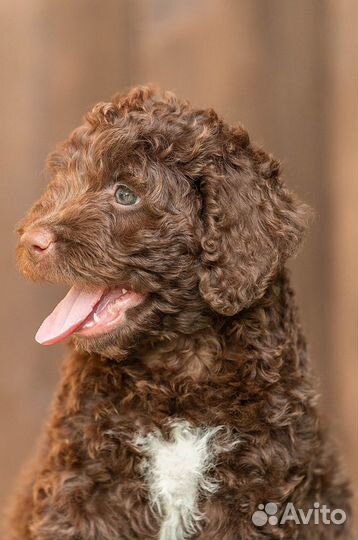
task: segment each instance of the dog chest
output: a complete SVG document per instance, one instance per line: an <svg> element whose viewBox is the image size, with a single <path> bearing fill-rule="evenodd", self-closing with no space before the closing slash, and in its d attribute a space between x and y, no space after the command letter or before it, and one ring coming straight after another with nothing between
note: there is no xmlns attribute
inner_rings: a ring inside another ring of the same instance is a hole
<svg viewBox="0 0 358 540"><path fill-rule="evenodd" d="M183 540L189 538L199 530L205 517L199 509L199 500L209 497L220 489L220 484L215 477L215 465L217 457L220 452L229 450L238 443L223 427L195 428L186 422L174 422L171 427L171 435L167 441L159 431L150 433L137 439L136 443L143 454L142 466L149 493L150 502L159 514L161 522L159 540Z"/></svg>

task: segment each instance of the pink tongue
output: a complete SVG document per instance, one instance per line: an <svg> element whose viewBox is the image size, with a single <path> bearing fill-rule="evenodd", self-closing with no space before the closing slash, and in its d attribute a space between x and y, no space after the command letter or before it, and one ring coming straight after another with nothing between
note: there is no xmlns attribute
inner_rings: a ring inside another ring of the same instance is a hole
<svg viewBox="0 0 358 540"><path fill-rule="evenodd" d="M86 291L72 287L68 293L63 299L55 308L51 314L46 318L40 327L35 337L37 342L44 345L49 345L60 341L72 334L85 320L90 314L103 295L105 288L100 288L94 291Z"/></svg>

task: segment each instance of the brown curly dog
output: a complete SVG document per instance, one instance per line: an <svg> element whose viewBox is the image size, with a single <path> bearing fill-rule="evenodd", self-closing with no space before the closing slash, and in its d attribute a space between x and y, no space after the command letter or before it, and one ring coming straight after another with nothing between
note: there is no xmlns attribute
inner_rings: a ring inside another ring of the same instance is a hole
<svg viewBox="0 0 358 540"><path fill-rule="evenodd" d="M161 94L150 87L138 87L108 103L97 104L84 121L49 158L50 182L46 191L20 225L18 256L21 271L32 279L69 284L71 290L42 325L36 337L40 343L51 344L70 336L70 353L64 365L61 382L37 456L20 487L11 511L9 539L15 540L199 540L324 539L348 538L349 492L333 448L319 422L308 356L285 264L296 251L305 231L306 209L285 187L280 177L280 163L252 143L243 127L230 127L212 110L196 110L170 93Z"/></svg>

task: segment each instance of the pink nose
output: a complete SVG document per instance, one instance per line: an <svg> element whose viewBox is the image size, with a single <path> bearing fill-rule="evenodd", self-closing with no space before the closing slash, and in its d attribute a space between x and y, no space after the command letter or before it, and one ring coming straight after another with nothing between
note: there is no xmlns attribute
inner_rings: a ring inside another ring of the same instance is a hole
<svg viewBox="0 0 358 540"><path fill-rule="evenodd" d="M55 242L55 238L54 234L49 231L45 229L39 229L35 230L31 230L24 233L21 238L21 242L25 245L33 252L40 255L45 253Z"/></svg>

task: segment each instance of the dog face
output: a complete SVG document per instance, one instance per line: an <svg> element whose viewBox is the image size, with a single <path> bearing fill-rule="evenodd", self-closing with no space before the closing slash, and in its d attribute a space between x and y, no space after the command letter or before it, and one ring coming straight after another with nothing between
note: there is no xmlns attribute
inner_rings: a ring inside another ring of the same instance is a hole
<svg viewBox="0 0 358 540"><path fill-rule="evenodd" d="M195 110L169 93L161 95L151 88L136 88L127 95L115 97L112 102L98 104L86 117L85 121L49 158L50 181L46 191L19 226L18 262L23 273L30 278L67 283L72 289L39 330L38 340L47 345L72 334L76 347L117 357L143 338L165 338L180 333L192 333L223 317L232 316L261 297L286 260L297 248L304 230L304 209L286 190L279 178L279 163L251 144L243 128L231 128L221 121L212 110Z"/></svg>

